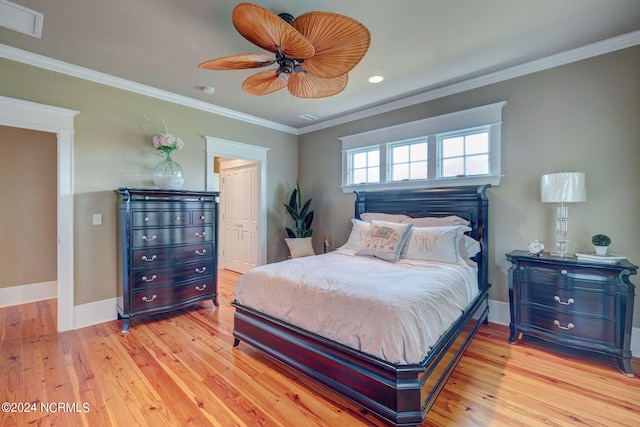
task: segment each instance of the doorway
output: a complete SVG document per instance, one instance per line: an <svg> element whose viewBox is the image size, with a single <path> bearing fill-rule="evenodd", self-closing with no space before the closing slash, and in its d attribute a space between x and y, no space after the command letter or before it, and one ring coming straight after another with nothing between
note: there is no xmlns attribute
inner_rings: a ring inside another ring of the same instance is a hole
<svg viewBox="0 0 640 427"><path fill-rule="evenodd" d="M241 143L208 136L205 136L206 142L206 189L213 192L218 181L214 172L214 157L221 157L229 159L236 159L248 161L255 164L256 190L254 193L257 197L256 201L255 210L257 213L255 234L256 238L257 250L256 265L261 265L266 263L266 237L267 233L266 226L266 176L267 156L268 148ZM227 199L228 203L233 203L233 199ZM229 196L233 196L232 192Z"/></svg>
<svg viewBox="0 0 640 427"><path fill-rule="evenodd" d="M74 128L73 119L77 111L0 96L0 125L53 133L57 136L57 234L58 247L57 260L57 330L61 332L74 329L74 325L73 228L73 140Z"/></svg>

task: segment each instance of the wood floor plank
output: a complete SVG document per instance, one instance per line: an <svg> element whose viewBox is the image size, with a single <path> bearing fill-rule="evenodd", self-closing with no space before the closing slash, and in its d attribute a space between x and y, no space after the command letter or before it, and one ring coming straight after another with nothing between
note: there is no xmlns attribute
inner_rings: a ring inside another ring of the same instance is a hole
<svg viewBox="0 0 640 427"><path fill-rule="evenodd" d="M219 276L219 308L210 301L182 310L134 319L129 334L122 335L120 322L115 321L64 333L56 333L56 300L48 300L0 309L0 401L33 404L63 403L67 410L20 412L0 412L0 425L5 426L248 426L386 426L384 422L365 410L269 358L247 344L233 348L233 309L230 305L237 274L221 270ZM640 379L623 376L612 358L573 353L527 337L514 345L508 344L508 327L491 324L482 326L429 414L424 426L640 426ZM631 368L640 376L640 359L634 357ZM72 411L71 405L88 404L89 411Z"/></svg>

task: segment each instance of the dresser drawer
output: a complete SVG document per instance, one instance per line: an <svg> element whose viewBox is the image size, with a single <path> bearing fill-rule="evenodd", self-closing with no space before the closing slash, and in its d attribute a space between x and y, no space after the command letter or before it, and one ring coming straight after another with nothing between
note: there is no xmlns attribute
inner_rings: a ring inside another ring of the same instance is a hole
<svg viewBox="0 0 640 427"><path fill-rule="evenodd" d="M145 227L157 227L161 225L161 211L132 211L132 225L134 228Z"/></svg>
<svg viewBox="0 0 640 427"><path fill-rule="evenodd" d="M168 226L191 225L191 211L185 210L187 211L164 211L162 215L163 221L163 226Z"/></svg>
<svg viewBox="0 0 640 427"><path fill-rule="evenodd" d="M187 302L191 299L200 298L213 295L214 287L213 279L209 278L175 286L165 287L154 287L134 292L133 305L136 311L154 310L163 306L169 306L174 304Z"/></svg>
<svg viewBox="0 0 640 427"><path fill-rule="evenodd" d="M134 271L132 275L133 285L133 289L138 289L153 286L158 286L171 284L182 281L207 277L213 274L210 261L205 262L199 262L167 267L149 268Z"/></svg>
<svg viewBox="0 0 640 427"><path fill-rule="evenodd" d="M210 242L213 240L213 228L210 226L196 227L155 228L132 230L132 245L134 249L155 246Z"/></svg>
<svg viewBox="0 0 640 427"><path fill-rule="evenodd" d="M149 248L141 249L133 251L132 258L132 264L133 268L145 268L168 265L172 264L172 256L173 248L159 248L151 247Z"/></svg>
<svg viewBox="0 0 640 427"><path fill-rule="evenodd" d="M521 320L522 324L528 324L535 327L543 329L555 335L562 335L596 341L612 345L616 344L614 340L615 334L615 321L611 320L606 320L570 313L546 310L538 308L522 306Z"/></svg>
<svg viewBox="0 0 640 427"><path fill-rule="evenodd" d="M196 225L209 224L213 224L214 214L212 210L194 210L192 213L192 224Z"/></svg>
<svg viewBox="0 0 640 427"><path fill-rule="evenodd" d="M520 304L526 304L530 303L542 305L554 310L597 315L610 318L615 318L616 312L616 296L603 293L604 292L588 292L569 288L546 286L524 281L520 283Z"/></svg>
<svg viewBox="0 0 640 427"><path fill-rule="evenodd" d="M211 260L213 256L214 251L212 243L206 243L202 244L198 244L186 246L173 247L172 262L181 263L191 261L198 261Z"/></svg>

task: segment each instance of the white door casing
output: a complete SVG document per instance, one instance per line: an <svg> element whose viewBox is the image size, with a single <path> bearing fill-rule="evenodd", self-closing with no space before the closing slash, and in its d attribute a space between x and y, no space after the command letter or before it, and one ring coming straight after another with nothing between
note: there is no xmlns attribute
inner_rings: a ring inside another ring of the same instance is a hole
<svg viewBox="0 0 640 427"><path fill-rule="evenodd" d="M57 134L57 168L58 172L57 203L57 239L58 243L57 262L57 330L61 332L74 329L74 275L73 223L74 219L73 204L73 152L74 118L79 112L62 108L11 98L0 96L0 125L53 133Z"/></svg>
<svg viewBox="0 0 640 427"><path fill-rule="evenodd" d="M235 159L242 159L256 162L258 182L257 187L258 196L256 209L258 213L256 228L257 227L258 248L257 265L261 265L266 263L266 238L267 232L266 228L267 220L266 202L267 168L267 156L268 148L242 143L226 140L209 136L204 136L206 143L206 190L213 191L216 182L214 172L214 157L217 156Z"/></svg>

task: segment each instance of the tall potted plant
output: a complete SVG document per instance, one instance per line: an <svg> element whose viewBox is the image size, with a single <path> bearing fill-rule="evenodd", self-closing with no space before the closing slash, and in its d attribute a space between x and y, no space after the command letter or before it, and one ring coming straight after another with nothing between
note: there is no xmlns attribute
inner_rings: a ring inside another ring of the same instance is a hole
<svg viewBox="0 0 640 427"><path fill-rule="evenodd" d="M296 181L296 187L292 193L288 204L284 204L287 211L294 222L294 226L293 229L286 227L285 229L289 238L300 238L311 237L313 231L311 227L313 220L314 212L309 210L310 208L311 199L307 200L303 205L302 200L302 195L298 181Z"/></svg>

